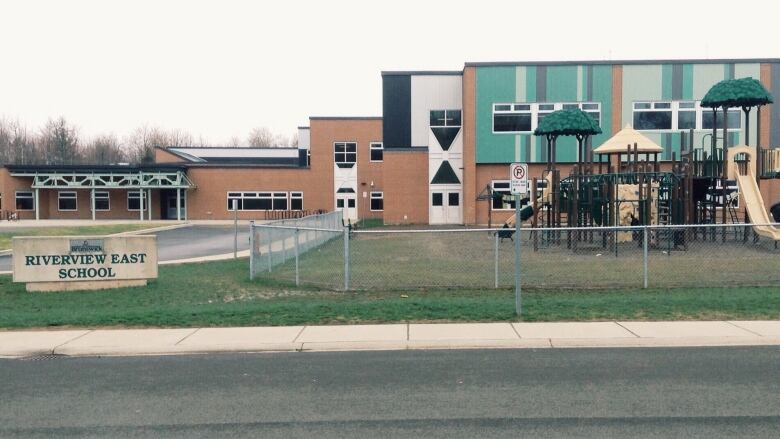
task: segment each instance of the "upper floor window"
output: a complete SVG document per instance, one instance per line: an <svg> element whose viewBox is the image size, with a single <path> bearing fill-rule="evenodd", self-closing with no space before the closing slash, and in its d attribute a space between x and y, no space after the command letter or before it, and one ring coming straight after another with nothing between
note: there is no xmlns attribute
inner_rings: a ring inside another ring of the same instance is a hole
<svg viewBox="0 0 780 439"><path fill-rule="evenodd" d="M341 167L352 167L356 163L357 147L357 143L353 142L336 142L334 145L334 152L335 150L334 159L335 163Z"/></svg>
<svg viewBox="0 0 780 439"><path fill-rule="evenodd" d="M601 104L597 102L562 102L558 103L498 103L493 105L493 133L531 133L547 115L555 111L563 109L580 109L588 114L592 117L600 124L600 109Z"/></svg>
<svg viewBox="0 0 780 439"><path fill-rule="evenodd" d="M709 130L713 128L713 114L712 109L700 107L700 101L638 101L633 103L633 126L636 130L645 131L671 131L692 129L697 130ZM739 109L731 109L727 112L729 117L728 130L738 130L741 126L741 113ZM718 128L723 128L723 110L718 109Z"/></svg>
<svg viewBox="0 0 780 439"><path fill-rule="evenodd" d="M383 143L379 142L371 142L370 145L370 161L375 162L383 162Z"/></svg>
<svg viewBox="0 0 780 439"><path fill-rule="evenodd" d="M430 110L430 127L458 127L462 125L461 110Z"/></svg>

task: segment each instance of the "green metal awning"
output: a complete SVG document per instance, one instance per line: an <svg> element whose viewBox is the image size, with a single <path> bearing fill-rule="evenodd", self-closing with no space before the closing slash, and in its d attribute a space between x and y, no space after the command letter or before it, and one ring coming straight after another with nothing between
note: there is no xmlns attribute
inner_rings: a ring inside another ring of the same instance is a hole
<svg viewBox="0 0 780 439"><path fill-rule="evenodd" d="M118 171L101 172L97 171L84 172L57 170L48 171L12 171L11 175L17 177L33 177L32 189L93 189L97 188L104 189L194 189L195 185L188 178L185 172L180 170Z"/></svg>

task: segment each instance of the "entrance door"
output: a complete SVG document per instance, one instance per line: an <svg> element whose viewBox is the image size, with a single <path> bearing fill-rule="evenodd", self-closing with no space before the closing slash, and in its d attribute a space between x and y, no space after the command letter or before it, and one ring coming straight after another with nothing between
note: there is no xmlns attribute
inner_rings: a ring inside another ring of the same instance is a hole
<svg viewBox="0 0 780 439"><path fill-rule="evenodd" d="M462 219L461 201L462 195L460 190L433 190L430 194L430 224L462 224Z"/></svg>
<svg viewBox="0 0 780 439"><path fill-rule="evenodd" d="M344 221L348 221L354 222L358 220L356 201L357 197L355 193L336 193L336 209L342 211L342 216Z"/></svg>
<svg viewBox="0 0 780 439"><path fill-rule="evenodd" d="M166 219L177 219L176 206L176 191L168 194L166 201ZM184 191L182 191L180 198L180 218L183 219L185 218L185 202Z"/></svg>

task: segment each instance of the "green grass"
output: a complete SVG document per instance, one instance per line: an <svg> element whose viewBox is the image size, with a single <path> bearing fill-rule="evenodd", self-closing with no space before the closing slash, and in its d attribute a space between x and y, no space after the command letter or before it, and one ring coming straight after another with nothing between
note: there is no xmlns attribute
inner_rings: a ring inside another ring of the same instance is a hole
<svg viewBox="0 0 780 439"><path fill-rule="evenodd" d="M355 292L347 293L296 287L270 280L248 281L248 260L237 260L160 267L158 279L143 287L96 291L48 293L27 293L22 284L12 284L10 276L0 276L0 327L8 328L77 326L84 327L125 326L161 326L165 327L275 325L455 321L517 321L514 311L514 295L511 289L410 290ZM524 321L555 321L703 319L780 319L780 287L758 288L695 288L601 291L597 290L563 291L535 289L524 293Z"/></svg>
<svg viewBox="0 0 780 439"><path fill-rule="evenodd" d="M119 224L84 226L71 226L67 227L59 226L45 227L13 228L4 230L0 230L0 250L11 249L12 238L15 236L54 236L77 235L105 235L118 233L152 228L167 225L163 223L132 223L130 224Z"/></svg>

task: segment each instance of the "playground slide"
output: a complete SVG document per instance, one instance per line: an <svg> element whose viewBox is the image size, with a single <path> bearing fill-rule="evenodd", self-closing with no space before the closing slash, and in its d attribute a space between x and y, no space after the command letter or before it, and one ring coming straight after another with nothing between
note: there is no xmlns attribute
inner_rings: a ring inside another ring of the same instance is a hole
<svg viewBox="0 0 780 439"><path fill-rule="evenodd" d="M753 167L749 165L749 171L745 174L740 174L738 168L734 162L734 157L741 152L751 156L751 164L755 159L755 148L744 146L740 146L729 149L729 170L731 174L736 180L746 208L751 221L756 224L767 224L773 222L768 214L755 177ZM760 236L775 240L780 240L780 229L769 226L759 226L753 226L755 232Z"/></svg>
<svg viewBox="0 0 780 439"><path fill-rule="evenodd" d="M538 204L540 205L551 202L552 177L552 173L548 173L544 178L547 183L540 196L538 198ZM521 208L520 213L521 219L520 217L521 224L530 218L534 213L532 203ZM504 223L510 227L515 227L516 218L516 214L512 214Z"/></svg>

